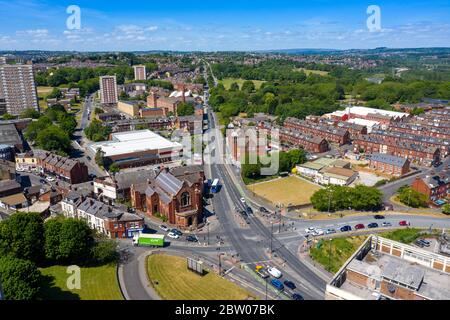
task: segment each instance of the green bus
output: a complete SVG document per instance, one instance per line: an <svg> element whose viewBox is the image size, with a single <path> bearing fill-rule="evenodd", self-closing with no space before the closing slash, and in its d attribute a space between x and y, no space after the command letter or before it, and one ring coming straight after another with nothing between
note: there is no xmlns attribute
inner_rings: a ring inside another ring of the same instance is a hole
<svg viewBox="0 0 450 320"><path fill-rule="evenodd" d="M140 235L136 235L133 239L133 246L150 247L164 247L165 241L165 237L164 235L154 234L138 234Z"/></svg>

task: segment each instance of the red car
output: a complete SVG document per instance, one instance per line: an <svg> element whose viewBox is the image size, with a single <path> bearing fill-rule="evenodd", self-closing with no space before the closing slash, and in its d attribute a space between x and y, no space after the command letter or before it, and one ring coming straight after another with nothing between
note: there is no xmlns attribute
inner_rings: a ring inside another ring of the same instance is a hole
<svg viewBox="0 0 450 320"><path fill-rule="evenodd" d="M401 226L410 226L410 222L406 221L400 221L399 224Z"/></svg>
<svg viewBox="0 0 450 320"><path fill-rule="evenodd" d="M359 224L355 226L355 229L358 230L365 229L365 228L364 224Z"/></svg>

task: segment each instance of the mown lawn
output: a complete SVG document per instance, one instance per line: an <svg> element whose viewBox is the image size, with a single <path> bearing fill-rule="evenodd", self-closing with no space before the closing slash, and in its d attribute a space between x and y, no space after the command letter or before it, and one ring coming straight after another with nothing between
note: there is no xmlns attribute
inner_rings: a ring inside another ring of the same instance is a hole
<svg viewBox="0 0 450 320"><path fill-rule="evenodd" d="M242 300L255 299L252 295L239 286L220 277L213 272L209 272L203 277L192 272L187 269L187 262L185 258L165 255L152 255L148 257L147 264L148 275L152 285L155 289L160 297L165 300Z"/></svg>
<svg viewBox="0 0 450 320"><path fill-rule="evenodd" d="M226 78L218 82L224 85L224 86L228 91L230 88L232 83L236 82L239 86L241 89L244 82L248 80L239 78ZM256 89L259 89L265 81L257 80L251 80L254 84Z"/></svg>
<svg viewBox="0 0 450 320"><path fill-rule="evenodd" d="M42 287L39 296L39 300L123 300L119 287L116 275L116 267L113 265L90 268L81 268L81 290L69 290L67 287L67 279L72 275L67 273L67 266L54 266L40 269L44 279Z"/></svg>
<svg viewBox="0 0 450 320"><path fill-rule="evenodd" d="M297 205L302 205L309 204L311 197L320 187L307 181L292 175L291 177L279 179L267 182L259 183L247 186L251 191L275 204L281 203L287 206L288 204Z"/></svg>

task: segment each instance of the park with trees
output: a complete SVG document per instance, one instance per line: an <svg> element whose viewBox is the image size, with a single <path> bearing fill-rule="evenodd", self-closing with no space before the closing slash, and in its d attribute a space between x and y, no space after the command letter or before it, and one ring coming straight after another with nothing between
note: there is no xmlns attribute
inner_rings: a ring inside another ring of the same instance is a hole
<svg viewBox="0 0 450 320"><path fill-rule="evenodd" d="M40 270L54 266L65 266L76 265L82 267L93 267L117 263L118 256L115 241L105 239L95 233L84 220L68 219L60 217L45 221L38 213L16 213L6 220L0 222L0 280L5 298L9 300L30 300L37 299L41 289L46 285Z"/></svg>

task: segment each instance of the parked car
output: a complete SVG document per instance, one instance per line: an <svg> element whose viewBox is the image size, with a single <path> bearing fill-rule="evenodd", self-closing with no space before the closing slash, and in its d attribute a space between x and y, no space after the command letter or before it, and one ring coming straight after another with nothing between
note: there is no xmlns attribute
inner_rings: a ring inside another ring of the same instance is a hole
<svg viewBox="0 0 450 320"><path fill-rule="evenodd" d="M277 278L278 279L282 277L282 275L281 271L274 267L269 267L267 270L269 274L275 278Z"/></svg>
<svg viewBox="0 0 450 320"><path fill-rule="evenodd" d="M180 230L176 229L172 229L171 232L175 234L176 234L181 237L183 234Z"/></svg>
<svg viewBox="0 0 450 320"><path fill-rule="evenodd" d="M416 240L415 243L418 247L422 248L426 246L419 240Z"/></svg>
<svg viewBox="0 0 450 320"><path fill-rule="evenodd" d="M328 235L336 233L336 230L332 228L328 229L324 232Z"/></svg>
<svg viewBox="0 0 450 320"><path fill-rule="evenodd" d="M292 299L295 300L304 300L304 298L299 294L296 293L292 295Z"/></svg>
<svg viewBox="0 0 450 320"><path fill-rule="evenodd" d="M199 242L198 238L194 235L190 235L186 237L186 239L188 242L192 242L195 243Z"/></svg>
<svg viewBox="0 0 450 320"><path fill-rule="evenodd" d="M170 231L170 230L167 226L163 225L160 225L159 228L160 229L166 232Z"/></svg>
<svg viewBox="0 0 450 320"><path fill-rule="evenodd" d="M284 286L285 286L290 289L293 290L297 289L296 288L296 285L291 281L288 280L284 281Z"/></svg>
<svg viewBox="0 0 450 320"><path fill-rule="evenodd" d="M410 222L406 221L400 221L399 224L401 226L410 226Z"/></svg>
<svg viewBox="0 0 450 320"><path fill-rule="evenodd" d="M321 236L325 234L323 230L321 229L316 229L313 233L314 236Z"/></svg>
<svg viewBox="0 0 450 320"><path fill-rule="evenodd" d="M180 237L179 235L173 232L171 232L168 234L168 238L169 237L173 239L179 239Z"/></svg>
<svg viewBox="0 0 450 320"><path fill-rule="evenodd" d="M365 228L364 224L357 224L355 227L356 231L357 230L365 229Z"/></svg>
<svg viewBox="0 0 450 320"><path fill-rule="evenodd" d="M381 220L385 219L385 216L381 215L375 215L374 218L378 220Z"/></svg>
<svg viewBox="0 0 450 320"><path fill-rule="evenodd" d="M57 181L56 180L56 179L52 177L50 177L50 176L46 178L46 181L51 182Z"/></svg>
<svg viewBox="0 0 450 320"><path fill-rule="evenodd" d="M263 266L258 265L255 267L255 271L261 278L265 279L269 278L269 275L265 270Z"/></svg>
<svg viewBox="0 0 450 320"><path fill-rule="evenodd" d="M270 212L264 207L262 207L258 210L262 213L266 213L266 214Z"/></svg>
<svg viewBox="0 0 450 320"><path fill-rule="evenodd" d="M369 229L377 228L380 226L376 223L370 223L368 226Z"/></svg>
<svg viewBox="0 0 450 320"><path fill-rule="evenodd" d="M423 246L428 247L432 246L430 245L432 244L428 241L423 239L419 239L418 242L420 242Z"/></svg>
<svg viewBox="0 0 450 320"><path fill-rule="evenodd" d="M253 215L254 213L251 207L247 207L246 211L248 215Z"/></svg>
<svg viewBox="0 0 450 320"><path fill-rule="evenodd" d="M45 184L48 182L44 179L40 179L40 184Z"/></svg>
<svg viewBox="0 0 450 320"><path fill-rule="evenodd" d="M392 227L392 223L388 222L383 222L382 225L382 227Z"/></svg>
<svg viewBox="0 0 450 320"><path fill-rule="evenodd" d="M282 290L284 289L284 285L281 283L282 282L276 279L272 279L271 283L273 287L274 286L277 289L281 291Z"/></svg>
<svg viewBox="0 0 450 320"><path fill-rule="evenodd" d="M86 158L89 162L90 161L93 159L89 156L86 156Z"/></svg>
<svg viewBox="0 0 450 320"><path fill-rule="evenodd" d="M246 199L244 198L242 198L240 199L241 203L245 204L246 203Z"/></svg>
<svg viewBox="0 0 450 320"><path fill-rule="evenodd" d="M311 234L315 232L316 230L316 228L312 227L308 227L310 228L305 229L305 231L307 234Z"/></svg>
<svg viewBox="0 0 450 320"><path fill-rule="evenodd" d="M352 230L351 226L346 225L348 226L344 226L340 228L340 231L343 232L348 232Z"/></svg>
<svg viewBox="0 0 450 320"><path fill-rule="evenodd" d="M248 214L245 210L242 210L239 212L245 219L248 218Z"/></svg>

